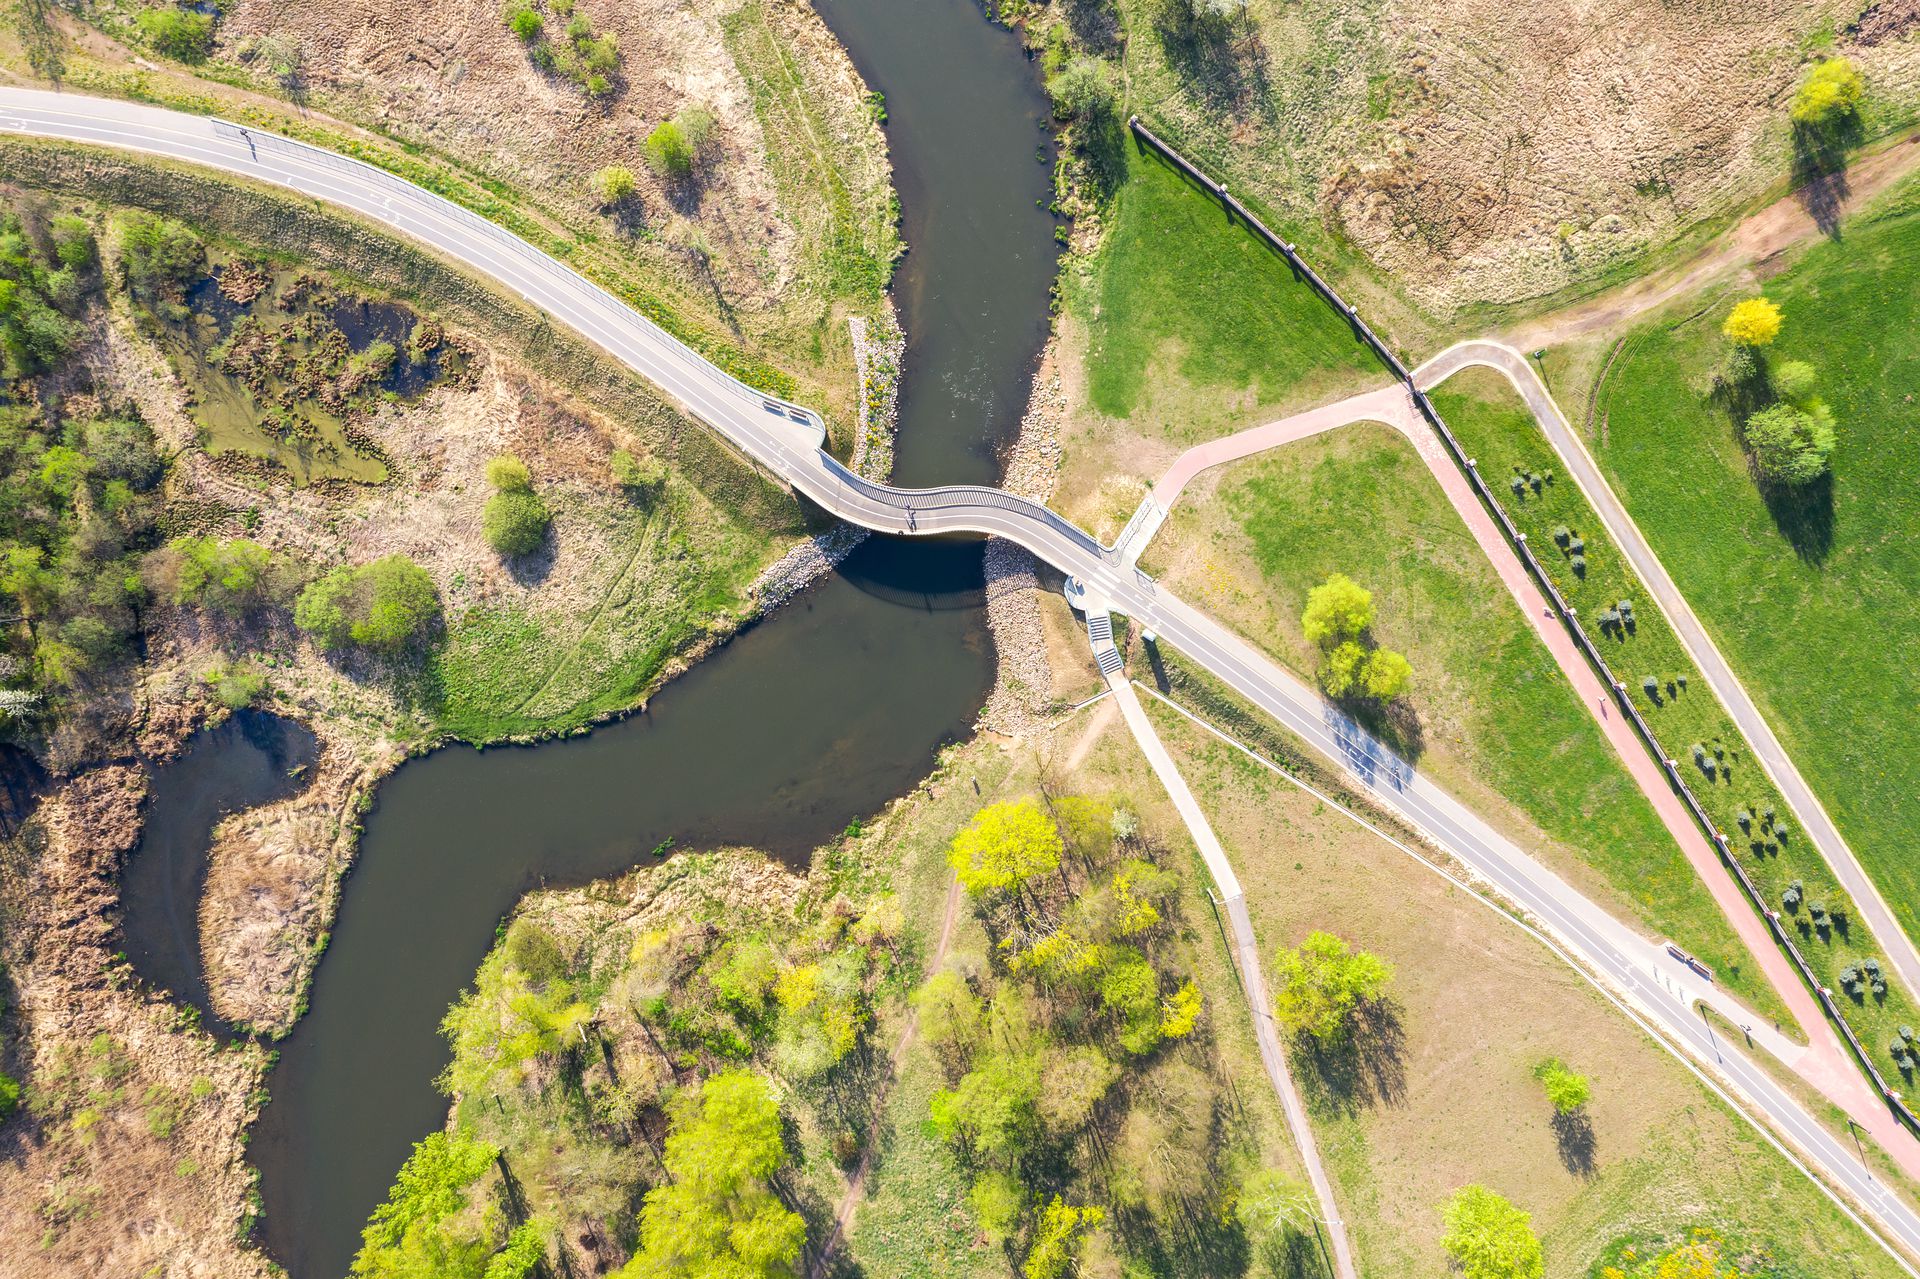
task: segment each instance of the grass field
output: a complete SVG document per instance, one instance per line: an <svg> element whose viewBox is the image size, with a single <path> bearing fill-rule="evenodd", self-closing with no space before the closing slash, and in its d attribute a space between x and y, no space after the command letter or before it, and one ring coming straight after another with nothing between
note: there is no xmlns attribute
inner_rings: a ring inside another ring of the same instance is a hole
<svg viewBox="0 0 1920 1279"><path fill-rule="evenodd" d="M1299 443L1227 469L1211 491L1206 479L1191 490L1147 556L1146 568L1296 670L1310 675L1318 655L1301 634L1298 618L1309 589L1334 571L1345 571L1374 592L1379 641L1408 654L1416 675L1410 698L1418 722L1383 725L1430 775L1603 901L1624 902L1647 930L1681 939L1721 972L1723 980L1771 1016L1780 1008L1688 864L1607 744L1409 444L1385 427L1359 426Z"/></svg>
<svg viewBox="0 0 1920 1279"><path fill-rule="evenodd" d="M1319 1142L1350 1224L1361 1273L1438 1279L1453 1272L1439 1245L1441 1205L1456 1187L1472 1182L1489 1185L1532 1214L1551 1276L1583 1276L1624 1246L1656 1244L1703 1225L1717 1228L1741 1251L1769 1258L1749 1271L1782 1279L1830 1275L1893 1276L1902 1271L1812 1185L1576 974L1505 920L1383 841L1156 704L1149 711L1238 868L1264 952L1269 956L1317 927L1333 931L1395 964L1389 1009L1347 1054L1294 1050L1293 1071L1308 1095ZM1587 1130L1558 1131L1532 1068L1547 1056L1558 1056L1593 1080Z"/></svg>
<svg viewBox="0 0 1920 1279"><path fill-rule="evenodd" d="M1775 905L1791 881L1802 881L1806 903L1821 902L1855 920L1850 929L1823 936L1809 925L1806 910L1788 914L1800 927L1804 952L1837 991L1844 966L1878 953L1872 938L1858 922L1858 914L1813 845L1792 829L1782 838L1763 829L1767 809L1789 828L1795 826L1785 804L1752 757L1748 746L1598 521L1577 486L1564 476L1547 477L1554 469L1554 453L1505 379L1485 369L1468 369L1436 391L1434 401L1469 453L1476 455L1510 515L1527 534L1560 589L1592 626L1603 610L1627 598L1637 604L1634 630L1592 631L1614 669L1668 751L1690 768L1690 783L1716 821L1731 837L1744 866ZM1900 1024L1914 1022L1917 1013L1910 993L1892 987L1886 1000L1856 999L1848 1017L1871 1051L1884 1044ZM1563 526L1584 539L1585 575L1572 572L1568 555L1556 546L1554 531ZM1528 486L1525 498L1513 497L1503 484L1515 473L1538 474L1545 481L1537 494ZM1690 761L1695 742L1720 751L1711 776ZM1657 696L1647 695L1642 680L1655 677ZM1801 659L1809 671L1819 664L1809 652Z"/></svg>
<svg viewBox="0 0 1920 1279"><path fill-rule="evenodd" d="M1181 449L1384 380L1385 371L1343 318L1294 275L1284 259L1158 156L1128 142L1128 178L1115 197L1105 238L1092 256L1069 260L1064 285L1067 307L1062 343L1077 419L1064 428L1060 505L1092 527L1115 515L1122 523L1139 493L1109 494L1117 474L1149 480Z"/></svg>
<svg viewBox="0 0 1920 1279"><path fill-rule="evenodd" d="M1707 397L1709 371L1721 350L1717 319L1738 295L1727 291L1688 299L1669 314L1631 333L1597 395L1595 454L1631 513L1908 929L1920 928L1920 867L1909 854L1920 841L1920 761L1908 743L1916 712L1910 658L1920 640L1920 497L1915 487L1915 403L1920 394L1920 187L1910 184L1877 212L1848 224L1842 239L1809 247L1763 286L1787 316L1774 358L1811 360L1841 427L1830 484L1798 511L1776 511L1755 489L1728 415Z"/></svg>

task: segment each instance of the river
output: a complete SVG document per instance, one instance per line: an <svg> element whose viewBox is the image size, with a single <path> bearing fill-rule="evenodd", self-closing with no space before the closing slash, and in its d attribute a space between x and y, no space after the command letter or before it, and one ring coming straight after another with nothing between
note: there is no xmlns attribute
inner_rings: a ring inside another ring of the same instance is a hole
<svg viewBox="0 0 1920 1279"><path fill-rule="evenodd" d="M585 883L649 861L656 846L755 845L795 865L853 818L873 813L925 775L939 747L967 733L993 679L978 542L920 543L872 537L833 574L663 690L646 711L564 742L482 751L453 746L407 763L380 787L305 1016L284 1042L250 1151L261 1173L265 1248L296 1279L333 1279L347 1271L363 1225L415 1141L444 1123L446 1102L431 1082L449 1058L437 1023L491 945L497 922L529 888ZM884 93L909 253L894 281L908 335L895 477L903 483L992 482L1017 426L1044 337L1056 252L1049 215L1051 149L1044 93L1014 34L987 23L973 0L819 0L818 8L871 86ZM266 743L244 724L157 771L148 833L130 863L124 916L129 953L144 978L204 1000L193 916L210 828L219 812L270 796L301 743Z"/></svg>

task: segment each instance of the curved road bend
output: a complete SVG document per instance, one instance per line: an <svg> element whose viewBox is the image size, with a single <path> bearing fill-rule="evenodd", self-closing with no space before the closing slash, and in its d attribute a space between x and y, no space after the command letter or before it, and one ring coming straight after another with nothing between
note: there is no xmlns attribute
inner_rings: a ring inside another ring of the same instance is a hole
<svg viewBox="0 0 1920 1279"><path fill-rule="evenodd" d="M1041 505L992 489L897 490L857 478L821 450L825 432L817 414L764 396L738 383L605 291L481 217L369 165L269 134L140 104L0 86L0 129L136 151L211 167L324 200L400 231L505 286L573 328L650 381L746 454L835 515L882 532L915 535L964 532L1006 536L1085 584L1093 596L1138 619L1345 769L1374 799L1470 866L1553 931L1696 1057L1716 1063L1722 1075L1912 1255L1920 1256L1920 1215L1885 1189L1846 1148L1750 1060L1724 1048L1681 998L1651 979L1614 940L1622 925L1566 903L1568 893L1495 831L1250 646L1119 562L1119 556Z"/></svg>
<svg viewBox="0 0 1920 1279"><path fill-rule="evenodd" d="M1760 762L1841 883L1853 897L1909 990L1920 991L1920 951L1902 926L1663 565L1599 469L1583 439L1574 431L1531 363L1515 348L1493 341L1467 341L1448 348L1413 371L1420 389L1429 391L1466 366L1488 367L1505 376L1529 408L1547 439L1672 625L1717 697L1751 745Z"/></svg>

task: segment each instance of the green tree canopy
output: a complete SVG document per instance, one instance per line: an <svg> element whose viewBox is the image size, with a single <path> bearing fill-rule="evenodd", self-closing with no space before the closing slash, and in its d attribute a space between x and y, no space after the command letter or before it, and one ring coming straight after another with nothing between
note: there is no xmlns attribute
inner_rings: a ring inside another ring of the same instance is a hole
<svg viewBox="0 0 1920 1279"><path fill-rule="evenodd" d="M692 173L695 155L694 148L681 124L675 120L669 119L660 123L651 131L643 144L643 154L649 167L662 176L672 178L683 178Z"/></svg>
<svg viewBox="0 0 1920 1279"><path fill-rule="evenodd" d="M353 1263L352 1274L360 1279L480 1279L490 1249L480 1235L476 1223L465 1226L456 1221L467 1207L467 1190L489 1171L499 1152L484 1142L439 1131L418 1143L401 1169L385 1203L378 1207L363 1232L363 1244Z"/></svg>
<svg viewBox="0 0 1920 1279"><path fill-rule="evenodd" d="M1053 102L1055 116L1060 119L1091 119L1110 110L1113 102L1113 91L1110 75L1105 64L1098 59L1087 57L1076 57L1060 71L1047 79L1046 88Z"/></svg>
<svg viewBox="0 0 1920 1279"><path fill-rule="evenodd" d="M1309 641L1324 647L1360 637L1372 625L1374 610L1371 593L1344 574L1336 573L1311 590L1302 618L1303 629Z"/></svg>
<svg viewBox="0 0 1920 1279"><path fill-rule="evenodd" d="M937 973L926 981L914 995L913 1004L917 1011L921 1038L937 1050L968 1051L977 1043L983 1028L983 1005L981 999L973 992L964 976L949 969Z"/></svg>
<svg viewBox="0 0 1920 1279"><path fill-rule="evenodd" d="M1761 477L1770 483L1785 486L1802 486L1827 474L1837 437L1830 413L1817 403L1810 411L1790 404L1777 404L1752 414L1747 420L1745 434Z"/></svg>
<svg viewBox="0 0 1920 1279"><path fill-rule="evenodd" d="M1032 799L999 803L981 810L950 844L949 861L964 888L976 898L1022 886L1034 876L1056 870L1065 845L1051 817Z"/></svg>
<svg viewBox="0 0 1920 1279"><path fill-rule="evenodd" d="M1550 1102L1559 1114L1570 1115L1584 1107L1591 1098L1591 1086L1588 1078L1574 1071L1558 1058L1550 1058L1536 1067L1535 1076L1541 1083Z"/></svg>
<svg viewBox="0 0 1920 1279"><path fill-rule="evenodd" d="M483 511L483 533L489 545L496 551L507 556L523 556L536 550L544 543L552 521L551 513L542 498L529 488L512 488L497 492L489 498Z"/></svg>
<svg viewBox="0 0 1920 1279"><path fill-rule="evenodd" d="M352 645L392 652L422 637L439 616L439 597L429 574L403 554L393 554L363 565L337 568L307 586L296 603L295 622L326 648L342 648Z"/></svg>
<svg viewBox="0 0 1920 1279"><path fill-rule="evenodd" d="M933 1130L946 1141L969 1147L974 1153L988 1159L1011 1160L1029 1145L1036 1131L1036 1104L1041 1085L1039 1056L1025 1053L1000 1052L989 1055L964 1076L955 1089L936 1092L929 1103Z"/></svg>
<svg viewBox="0 0 1920 1279"><path fill-rule="evenodd" d="M1343 939L1323 931L1314 931L1296 948L1282 952L1275 966L1275 1014L1282 1027L1290 1033L1307 1034L1322 1041L1336 1040L1346 1033L1353 1013L1364 1003L1379 998L1394 975L1390 963L1366 951L1353 951Z"/></svg>
<svg viewBox="0 0 1920 1279"><path fill-rule="evenodd" d="M642 1208L640 1248L630 1262L616 1274L619 1279L777 1279L790 1275L805 1239L805 1220L781 1205L766 1181L783 1164L786 1154L778 1105L764 1079L744 1069L718 1073L687 1093L677 1107L663 1160L670 1180L647 1194Z"/></svg>
<svg viewBox="0 0 1920 1279"><path fill-rule="evenodd" d="M1066 1204L1059 1195L1055 1195L1043 1211L1034 1233L1034 1241L1022 1270L1025 1279L1063 1279L1073 1271L1086 1233L1105 1220L1105 1212L1095 1205L1079 1206Z"/></svg>
<svg viewBox="0 0 1920 1279"><path fill-rule="evenodd" d="M1234 1204L1234 1213L1256 1252L1270 1256L1286 1251L1295 1237L1312 1233L1316 1217L1316 1204L1310 1188L1303 1182L1274 1168L1258 1168L1242 1182Z"/></svg>
<svg viewBox="0 0 1920 1279"><path fill-rule="evenodd" d="M1541 1246L1530 1225L1530 1217L1505 1198L1482 1185L1469 1185L1456 1192L1444 1210L1443 1247L1460 1267L1464 1279L1540 1279L1543 1273Z"/></svg>

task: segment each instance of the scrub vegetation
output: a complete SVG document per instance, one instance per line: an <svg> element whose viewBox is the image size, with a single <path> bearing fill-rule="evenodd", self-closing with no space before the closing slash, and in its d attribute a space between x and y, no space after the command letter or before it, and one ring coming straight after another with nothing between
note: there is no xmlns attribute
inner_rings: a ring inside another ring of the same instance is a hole
<svg viewBox="0 0 1920 1279"><path fill-rule="evenodd" d="M1372 636L1404 654L1419 674L1410 694L1365 718L1374 731L1525 846L1536 847L1587 891L1626 906L1651 931L1673 936L1713 966L1720 980L1772 1015L1779 1002L1753 973L1730 927L1573 692L1409 443L1388 428L1360 424L1228 467L1214 492L1190 489L1145 557L1144 567L1308 678L1324 659L1300 616L1314 589L1335 572L1352 575L1371 589Z"/></svg>
<svg viewBox="0 0 1920 1279"><path fill-rule="evenodd" d="M1920 188L1910 182L1846 224L1843 237L1806 247L1766 281L1765 294L1783 315L1778 337L1766 350L1776 378L1790 361L1817 369L1817 392L1842 428L1829 473L1790 489L1756 484L1734 406L1715 379L1724 351L1716 323L1740 296L1717 292L1676 301L1672 309L1629 333L1593 394L1592 449L1624 502L1907 928L1919 926L1920 879L1905 852L1920 836L1920 818L1909 798L1920 789L1920 768L1905 740L1912 713L1906 656L1920 640L1920 570L1908 549L1920 520L1911 479L1911 402L1920 391L1913 262L1920 261ZM1748 811L1759 769L1749 766L1724 789ZM1834 900L1814 872L1794 869L1808 899ZM1684 693L1655 717L1686 714ZM1681 734L1680 748L1709 738Z"/></svg>

